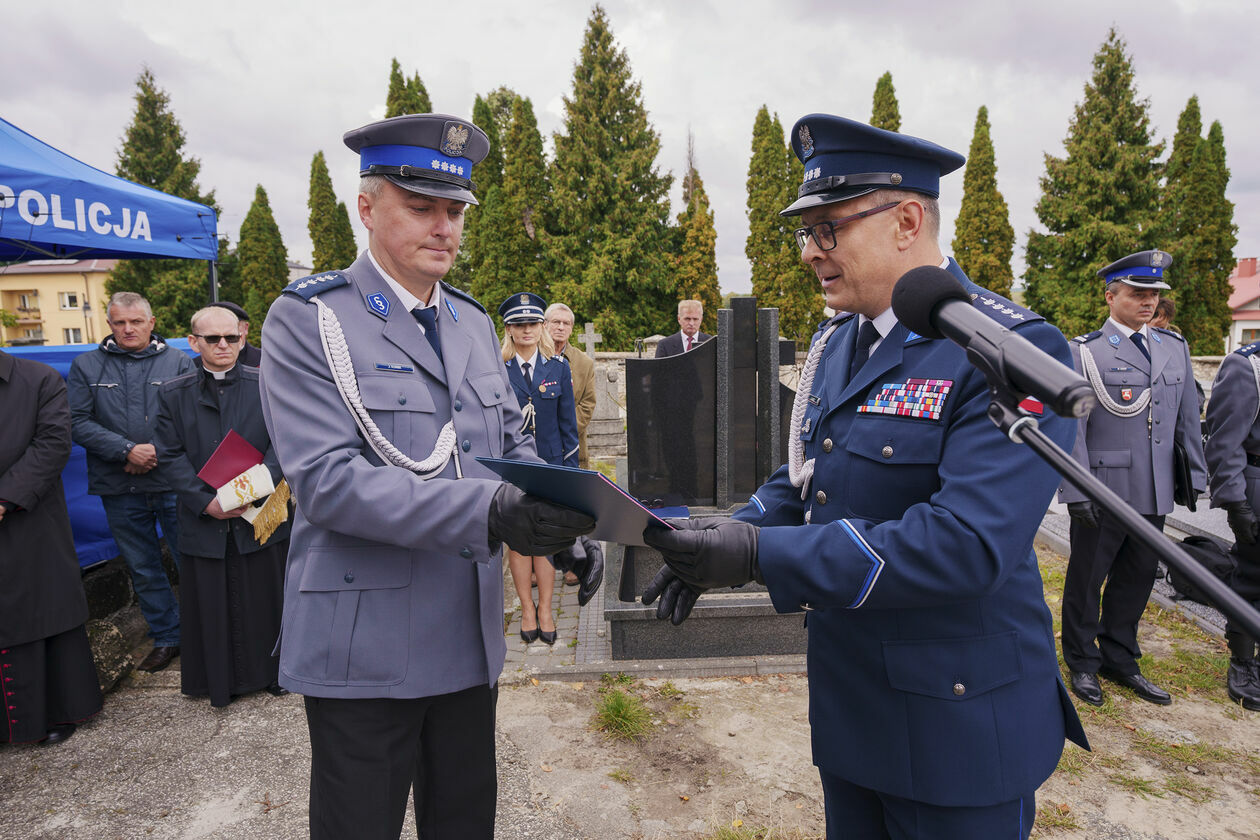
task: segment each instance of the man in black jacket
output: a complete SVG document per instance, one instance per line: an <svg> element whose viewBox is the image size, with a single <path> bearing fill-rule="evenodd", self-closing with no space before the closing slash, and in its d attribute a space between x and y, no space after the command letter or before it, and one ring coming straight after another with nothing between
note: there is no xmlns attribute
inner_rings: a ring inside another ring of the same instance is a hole
<svg viewBox="0 0 1260 840"><path fill-rule="evenodd" d="M68 384L73 440L86 450L90 493L101 497L108 523L128 571L155 647L137 668L154 672L167 666L180 651L179 607L163 566L156 527L159 522L175 562L179 565L176 503L152 443L157 414L158 388L163 382L193 369L193 361L153 332L155 321L148 301L138 293L122 292L112 295L107 312L112 334L103 340L97 350L76 356L69 373Z"/></svg>
<svg viewBox="0 0 1260 840"><path fill-rule="evenodd" d="M75 730L76 724L101 710L102 699L85 629L88 613L60 475L71 452L70 419L65 385L57 372L43 363L12 357L0 350L0 402L5 420L0 426L0 670L0 743L65 741Z"/></svg>
<svg viewBox="0 0 1260 840"><path fill-rule="evenodd" d="M189 344L200 353L200 368L161 385L156 435L157 452L179 501L178 512L182 559L180 600L183 623L181 690L185 695L209 696L212 706L225 706L236 696L266 688L273 694L287 693L277 685L278 659L271 654L280 630L283 578L289 531L287 520L260 543L250 522L244 518L248 505L225 510L216 496L218 489L197 476L231 431L259 451L275 486L283 479L262 414L258 369L238 364L241 342L237 317L228 309L211 305L193 314Z"/></svg>

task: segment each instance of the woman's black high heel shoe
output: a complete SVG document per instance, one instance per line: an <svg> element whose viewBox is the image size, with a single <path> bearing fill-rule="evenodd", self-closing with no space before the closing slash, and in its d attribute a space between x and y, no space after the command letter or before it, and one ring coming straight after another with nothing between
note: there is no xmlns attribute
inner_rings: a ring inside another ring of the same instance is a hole
<svg viewBox="0 0 1260 840"><path fill-rule="evenodd" d="M548 645L554 645L557 639L557 630L546 631L536 630L535 635Z"/></svg>
<svg viewBox="0 0 1260 840"><path fill-rule="evenodd" d="M527 631L522 629L520 632L520 636L523 641L528 644L533 642L540 638L540 631L537 629ZM552 635L552 640L549 644L554 643L554 632Z"/></svg>

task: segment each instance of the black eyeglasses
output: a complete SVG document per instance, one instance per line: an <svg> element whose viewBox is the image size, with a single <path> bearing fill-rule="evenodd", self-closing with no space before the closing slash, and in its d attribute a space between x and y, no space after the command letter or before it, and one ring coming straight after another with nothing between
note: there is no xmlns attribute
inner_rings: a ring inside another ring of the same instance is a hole
<svg viewBox="0 0 1260 840"><path fill-rule="evenodd" d="M821 251L830 251L836 246L835 230L857 220L873 215L897 206L902 202L891 202L886 204L834 220L823 221L807 227L800 228L794 231L794 236L799 247L803 251L806 247L811 236Z"/></svg>
<svg viewBox="0 0 1260 840"><path fill-rule="evenodd" d="M221 335L210 335L192 334L211 345L217 345L222 341L226 341L227 344L232 345L238 343L240 339L239 334Z"/></svg>

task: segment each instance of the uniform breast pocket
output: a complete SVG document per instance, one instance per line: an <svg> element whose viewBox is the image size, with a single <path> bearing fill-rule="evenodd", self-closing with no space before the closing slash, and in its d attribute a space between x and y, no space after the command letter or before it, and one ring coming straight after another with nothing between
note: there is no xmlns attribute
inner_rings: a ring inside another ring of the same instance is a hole
<svg viewBox="0 0 1260 840"><path fill-rule="evenodd" d="M490 452L493 457L501 457L503 453L504 429L504 403L511 391L498 372L477 375L470 377L469 383L477 397L484 420L484 426Z"/></svg>
<svg viewBox="0 0 1260 840"><path fill-rule="evenodd" d="M1134 402L1148 386L1149 380L1145 374L1134 370L1126 371L1107 371L1102 373L1103 382L1109 395L1118 403L1122 405Z"/></svg>
<svg viewBox="0 0 1260 840"><path fill-rule="evenodd" d="M418 449L424 449L426 436L431 447L441 427L435 420L435 404L425 384L417 378L398 374L360 374L358 382L362 403L383 435L400 450L414 457L413 440ZM427 451L420 453L421 459L427 455Z"/></svg>
<svg viewBox="0 0 1260 840"><path fill-rule="evenodd" d="M886 520L900 518L908 507L928 500L940 487L938 471L944 436L944 426L933 420L900 420L875 416L857 415L845 446L851 456L846 474L846 501L853 514L863 518Z"/></svg>
<svg viewBox="0 0 1260 840"><path fill-rule="evenodd" d="M884 655L887 674L891 687L897 690L950 702L966 702L1020 678L1022 668L1016 632L967 638L894 641L884 642Z"/></svg>

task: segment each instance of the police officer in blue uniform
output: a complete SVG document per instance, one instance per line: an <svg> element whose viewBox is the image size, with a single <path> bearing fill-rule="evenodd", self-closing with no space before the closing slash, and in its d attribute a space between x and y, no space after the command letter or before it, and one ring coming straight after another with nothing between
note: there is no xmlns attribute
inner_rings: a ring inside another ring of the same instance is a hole
<svg viewBox="0 0 1260 840"><path fill-rule="evenodd" d="M1034 791L1056 768L1066 736L1085 748L1086 739L1060 677L1032 541L1058 479L1034 453L1007 440L988 418L987 382L955 343L918 336L899 323L890 306L893 286L908 270L936 265L952 273L972 295L974 306L1066 364L1070 356L1061 334L1036 314L972 284L937 245L939 179L963 165L962 156L929 142L834 116L813 114L796 122L792 148L805 166L798 200L782 212L803 220L796 238L832 309L848 313L828 321L814 339L795 402L789 460L731 520L644 534L669 564L650 586L644 600L662 599L658 614L682 621L700 591L754 580L763 581L778 612L806 609L813 755L823 781L829 838L946 838L1027 837L1034 821ZM1064 446L1074 435L1072 423L1045 412L1038 416L1043 431Z"/></svg>
<svg viewBox="0 0 1260 840"><path fill-rule="evenodd" d="M1231 585L1235 592L1260 610L1260 522L1255 511L1260 507L1260 343L1251 343L1228 355L1222 363L1213 385L1206 415L1209 437L1205 447L1206 464L1209 469L1212 506L1224 508L1237 542L1235 549L1239 562ZM1260 662L1256 654L1256 639L1232 622L1227 622L1225 634L1231 656L1227 677L1227 692L1231 699L1252 711L1260 711Z"/></svg>
<svg viewBox="0 0 1260 840"><path fill-rule="evenodd" d="M1101 329L1074 339L1070 344L1076 369L1091 382L1099 404L1079 423L1072 456L1159 530L1174 505L1174 441L1185 448L1195 493L1207 486L1197 399L1188 347L1177 332L1148 326L1162 290L1170 289L1163 276L1173 259L1164 251L1150 250L1129 255L1101 269L1110 316ZM1087 704L1102 705L1103 695L1098 674L1129 688L1141 699L1164 706L1172 702L1170 695L1140 674L1137 627L1153 586L1158 561L1124 530L1121 524L1072 485L1063 484L1059 497L1069 508L1071 549L1065 583L1062 613L1062 646L1073 692Z"/></svg>
<svg viewBox="0 0 1260 840"><path fill-rule="evenodd" d="M477 463L476 455L538 460L505 374L493 323L478 302L442 281L457 253L466 207L474 203L472 170L490 148L485 133L464 119L424 113L383 120L346 133L345 142L360 158L359 217L368 232L368 249L348 268L294 281L272 305L263 329L262 394L268 430L296 502L286 573L280 654L280 685L304 696L312 751L310 823L312 838L398 838L413 784L418 835L427 838L492 838L496 797L494 738L495 689L505 656L500 548L504 542L541 555L560 550L594 526L590 518L521 493Z"/></svg>
<svg viewBox="0 0 1260 840"><path fill-rule="evenodd" d="M550 464L578 467L578 439L572 377L566 357L555 353L551 337L541 328L547 304L541 296L531 293L517 293L506 299L497 309L507 328L537 324L538 337L528 358L523 358L510 328L506 332L503 344L504 359L509 379L525 418L525 430L534 436L538 455Z"/></svg>

